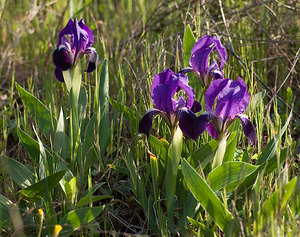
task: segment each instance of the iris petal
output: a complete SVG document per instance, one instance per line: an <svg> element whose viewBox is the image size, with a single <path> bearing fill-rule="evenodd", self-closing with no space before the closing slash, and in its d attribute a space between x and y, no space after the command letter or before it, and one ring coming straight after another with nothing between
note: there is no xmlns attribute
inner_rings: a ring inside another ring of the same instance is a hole
<svg viewBox="0 0 300 237"><path fill-rule="evenodd" d="M219 135L215 127L213 122L212 122L210 123L209 123L207 127L206 128L206 129L209 134L213 139L217 139Z"/></svg>
<svg viewBox="0 0 300 237"><path fill-rule="evenodd" d="M200 112L202 110L202 106L201 105L198 101L194 100L194 102L191 108L191 111L194 113Z"/></svg>
<svg viewBox="0 0 300 237"><path fill-rule="evenodd" d="M167 70L155 75L152 85L151 94L152 100L155 107L156 108L162 111L169 113L175 112L176 108L176 102L173 98L174 94L181 88L187 93L188 99L186 103L186 107L189 108L193 105L195 93L192 87L188 86L188 79L186 75L172 72L169 68Z"/></svg>
<svg viewBox="0 0 300 237"><path fill-rule="evenodd" d="M78 24L81 28L87 32L88 36L88 42L86 46L87 47L91 47L94 42L94 37L92 32L90 28L86 25L85 24L83 19L81 19Z"/></svg>
<svg viewBox="0 0 300 237"><path fill-rule="evenodd" d="M227 84L218 95L218 99L216 107L215 112L221 116L224 120L228 118L233 119L235 118L237 114L242 113L245 111L249 103L250 97L249 93L247 91L247 87L245 82L240 78L236 81L229 80Z"/></svg>
<svg viewBox="0 0 300 237"><path fill-rule="evenodd" d="M93 72L96 68L98 64L99 60L97 52L93 48L89 48L86 52L91 54L89 60L88 65L86 71L86 72L90 73L88 72Z"/></svg>
<svg viewBox="0 0 300 237"><path fill-rule="evenodd" d="M58 67L61 71L67 70L71 68L72 63L67 50L63 47L62 47L59 49L54 50L53 55L53 61L57 68Z"/></svg>
<svg viewBox="0 0 300 237"><path fill-rule="evenodd" d="M161 111L157 110L158 109L149 109L140 121L139 124L139 133L143 133L147 135L148 138L149 136L150 129L152 128L152 126L153 116Z"/></svg>
<svg viewBox="0 0 300 237"><path fill-rule="evenodd" d="M197 42L195 44L191 52L191 55L195 53L195 52L204 48L210 47L210 46L213 42L212 37L208 35L205 35L201 37L201 39Z"/></svg>
<svg viewBox="0 0 300 237"><path fill-rule="evenodd" d="M219 67L216 61L214 61L209 67L208 71L209 71L211 75L214 80L221 79L223 79L223 72Z"/></svg>
<svg viewBox="0 0 300 237"><path fill-rule="evenodd" d="M71 30L72 28L74 23L72 19L70 19L64 29L60 32L58 37L59 39L57 46L57 48L61 45L63 40L65 39L65 35L67 35L71 34Z"/></svg>
<svg viewBox="0 0 300 237"><path fill-rule="evenodd" d="M223 69L224 64L228 57L227 53L226 48L222 45L220 40L219 37L215 36L212 37L213 42L215 45L215 47L219 54L221 59L220 65L220 69Z"/></svg>
<svg viewBox="0 0 300 237"><path fill-rule="evenodd" d="M59 80L60 82L64 82L63 74L61 70L57 67L55 69L55 75L58 81Z"/></svg>
<svg viewBox="0 0 300 237"><path fill-rule="evenodd" d="M72 34L74 38L74 42L73 49L76 49L77 54L80 53L84 52L87 46L89 37L88 33L83 29L79 26L78 22L76 17L75 16L74 23L72 29Z"/></svg>
<svg viewBox="0 0 300 237"><path fill-rule="evenodd" d="M214 104L215 100L222 91L227 85L228 84L230 79L220 79L218 80L214 80L210 85L205 94L205 98L206 108L207 111L211 112Z"/></svg>
<svg viewBox="0 0 300 237"><path fill-rule="evenodd" d="M244 133L247 138L251 143L252 145L256 145L258 141L255 127L254 126L247 116L243 114L236 115L240 120L241 121Z"/></svg>
<svg viewBox="0 0 300 237"><path fill-rule="evenodd" d="M192 139L196 141L198 137L202 134L211 119L211 115L209 113L205 113L201 114L198 118L192 111L186 109L182 109L177 112L178 114L179 122L179 126L183 133Z"/></svg>
<svg viewBox="0 0 300 237"><path fill-rule="evenodd" d="M209 56L213 49L214 48L206 47L205 48L201 48L193 53L192 55L191 53L191 57L189 61L190 66L192 67L195 72L199 73L203 81L209 72L208 69L208 60Z"/></svg>

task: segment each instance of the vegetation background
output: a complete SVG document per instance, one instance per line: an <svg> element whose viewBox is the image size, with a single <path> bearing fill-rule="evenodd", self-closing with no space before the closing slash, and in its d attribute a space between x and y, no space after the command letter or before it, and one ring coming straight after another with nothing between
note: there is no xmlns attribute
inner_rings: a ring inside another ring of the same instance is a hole
<svg viewBox="0 0 300 237"><path fill-rule="evenodd" d="M58 34L71 17L84 18L86 24L92 29L95 36L95 45L100 59L108 58L109 84L109 96L135 111L140 117L151 106L150 87L154 75L169 67L176 72L184 67L183 35L188 23L197 39L206 34L219 36L227 49L229 56L225 76L234 79L240 76L250 85L249 90L251 95L264 91L263 106L249 115L258 127L259 143L256 149L259 154L285 123L292 109L293 118L281 143L282 147L292 144L285 167L289 180L299 175L299 167L300 133L299 129L300 93L299 59L300 51L300 2L296 0L247 0L200 0L75 0L0 0L0 116L0 154L13 158L23 164L32 165L32 161L20 142L17 133L21 116L23 130L34 137L33 126L35 122L24 107L15 87L15 81L43 102L58 119L61 106L67 105L68 100L64 86L55 79L52 55L58 41ZM113 196L113 201L104 201L100 204L107 204L106 209L97 220L104 233L153 234L146 222L145 218L131 191L129 179L124 161L130 147L145 149L139 152L141 164L147 160L147 154L145 147L128 120L110 108L111 128L110 141L101 164L97 164L99 172L91 177L93 183L106 182L101 194ZM299 234L300 222L299 211L273 221L269 219L259 233L262 236L274 236L282 231L287 237ZM282 173L278 172L265 178L257 204L254 199L247 204L243 213L236 215L244 216L245 236L253 235L250 218L252 207L263 203L276 188L274 184ZM0 194L15 200L14 194L20 189L6 173L5 169L0 166ZM85 77L83 84L89 95L93 95L97 73ZM3 234L9 235L15 233L13 229L3 230ZM166 128L153 132L160 137ZM92 112L92 101L88 101L89 111ZM191 84L197 88L197 82L194 77ZM62 201L57 197L55 201L57 206ZM294 204L300 206L297 199ZM157 120L154 126L159 127ZM241 141L240 146L245 146Z"/></svg>

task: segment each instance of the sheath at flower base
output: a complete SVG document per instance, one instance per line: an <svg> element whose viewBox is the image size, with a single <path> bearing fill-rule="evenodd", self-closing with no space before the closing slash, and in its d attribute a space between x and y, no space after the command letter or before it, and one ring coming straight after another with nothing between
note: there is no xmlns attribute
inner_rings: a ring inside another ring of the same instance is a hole
<svg viewBox="0 0 300 237"><path fill-rule="evenodd" d="M139 132L147 135L148 138L150 130L152 127L152 122L154 114L160 114L164 119L168 125L170 129L171 133L171 137L173 137L175 131L180 123L184 123L180 114L181 111L188 111L192 110L195 112L201 111L201 107L198 102L194 100L195 94L194 89L188 85L188 79L186 75L179 73L175 73L168 69L154 76L151 91L151 95L153 103L155 108L149 109L141 120L139 124ZM188 98L187 101L182 97L180 96L176 102L173 98L174 94L182 90L186 92ZM183 133L193 138L193 134L190 135L191 132L189 128L183 127L183 129L180 127ZM204 131L206 126L201 126L200 124L199 129Z"/></svg>
<svg viewBox="0 0 300 237"><path fill-rule="evenodd" d="M71 18L63 30L59 34L59 38L57 46L53 53L53 61L56 67L55 70L55 76L59 81L64 82L63 71L74 70L79 59L84 55L90 55L89 60L87 67L85 71L87 72L91 72L95 70L97 66L98 62L98 56L95 50L92 46L94 42L94 37L92 32L90 28L84 24L83 18L78 22L76 17L73 22Z"/></svg>
<svg viewBox="0 0 300 237"><path fill-rule="evenodd" d="M229 79L224 79L214 80L206 92L205 96L206 110L212 117L212 122L208 125L206 129L209 134L215 139L219 139L219 145L218 150L213 163L213 168L221 164L223 159L226 147L226 132L231 123L237 118L241 121L244 133L247 138L253 146L257 143L257 139L256 130L252 123L249 119L244 113L248 105L250 100L250 96L247 90L247 86L245 82L239 77L237 81L233 81ZM217 98L215 109L213 109L214 103Z"/></svg>
<svg viewBox="0 0 300 237"><path fill-rule="evenodd" d="M227 59L227 53L225 47L221 44L220 40L217 36L213 36L205 35L197 42L195 44L191 52L191 57L189 60L189 64L193 72L195 73L199 80L201 85L206 89L208 88L213 78L214 79L223 79L223 71L222 71L224 64ZM209 61L210 55L215 49L220 57L220 67L215 60L209 66Z"/></svg>

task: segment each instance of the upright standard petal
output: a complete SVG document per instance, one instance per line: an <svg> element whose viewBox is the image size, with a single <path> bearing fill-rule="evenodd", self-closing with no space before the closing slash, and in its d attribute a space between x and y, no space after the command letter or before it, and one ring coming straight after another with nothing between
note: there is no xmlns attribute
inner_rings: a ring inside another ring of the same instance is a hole
<svg viewBox="0 0 300 237"><path fill-rule="evenodd" d="M213 106L215 102L215 101L218 96L227 85L229 83L230 79L220 79L218 80L214 80L210 85L205 94L205 96L206 110L210 112L213 110Z"/></svg>
<svg viewBox="0 0 300 237"><path fill-rule="evenodd" d="M252 145L256 145L258 141L255 127L254 126L247 116L243 114L238 114L237 116L240 120L241 121L244 133L247 138L251 143Z"/></svg>
<svg viewBox="0 0 300 237"><path fill-rule="evenodd" d="M230 119L234 119L238 113L244 113L248 105L250 100L250 96L248 92L247 91L247 87L245 82L240 78L236 81L229 80L227 84L219 94L218 93L218 98L216 107L215 112L220 115L223 119L230 118Z"/></svg>
<svg viewBox="0 0 300 237"><path fill-rule="evenodd" d="M212 45L213 42L213 38L212 37L208 35L203 35L205 36L202 36L200 40L197 42L195 44L191 52L191 55L195 53L195 52L204 48L206 48Z"/></svg>
<svg viewBox="0 0 300 237"><path fill-rule="evenodd" d="M89 38L89 36L88 32L81 28L78 23L77 19L75 16L74 23L72 29L72 31L74 39L73 49L76 48L76 52L77 54L82 53L84 52L87 46Z"/></svg>
<svg viewBox="0 0 300 237"><path fill-rule="evenodd" d="M88 42L86 46L87 48L92 46L94 43L94 37L92 32L90 28L86 25L85 24L83 19L81 19L78 24L81 28L87 32L88 36Z"/></svg>
<svg viewBox="0 0 300 237"><path fill-rule="evenodd" d="M222 45L220 40L219 37L215 36L213 36L212 39L215 46L214 48L216 49L220 56L221 60L220 65L220 69L223 69L224 64L228 57L227 53L226 48Z"/></svg>
<svg viewBox="0 0 300 237"><path fill-rule="evenodd" d="M177 102L173 98L174 94L180 89L183 89L187 93L188 99L186 106L190 108L193 104L194 100L194 90L188 84L188 79L186 75L182 74L178 74L173 72L169 69L155 75L152 85L151 95L154 106L158 109L165 112L170 113L174 113L176 109Z"/></svg>
<svg viewBox="0 0 300 237"><path fill-rule="evenodd" d="M72 34L71 31L74 23L72 19L70 19L64 29L60 32L58 36L59 40L58 41L57 48L61 45L63 40L65 39L65 35L69 35Z"/></svg>
<svg viewBox="0 0 300 237"><path fill-rule="evenodd" d="M199 78L199 76L203 79L201 80L205 80L205 77L209 74L208 67L208 60L209 56L213 49L214 48L206 47L205 48L201 48L196 51L192 54L191 53L191 57L189 61L190 66L197 75Z"/></svg>
<svg viewBox="0 0 300 237"><path fill-rule="evenodd" d="M184 91L185 91L188 97L188 99L186 103L186 108L189 109L193 106L194 103L195 93L194 89L190 86L187 84L189 83L188 78L185 74L177 73L178 74L174 74L178 77L178 88L180 88Z"/></svg>
<svg viewBox="0 0 300 237"><path fill-rule="evenodd" d="M158 109L149 109L140 121L139 124L139 133L143 133L147 135L148 138L149 136L150 129L152 128L152 126L153 116L161 111L157 110Z"/></svg>

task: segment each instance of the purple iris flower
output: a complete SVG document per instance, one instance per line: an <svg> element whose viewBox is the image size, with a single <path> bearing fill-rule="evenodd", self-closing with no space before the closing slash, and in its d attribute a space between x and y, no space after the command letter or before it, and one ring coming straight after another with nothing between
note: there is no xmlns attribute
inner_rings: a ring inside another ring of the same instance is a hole
<svg viewBox="0 0 300 237"><path fill-rule="evenodd" d="M171 131L175 131L175 128L179 125L183 133L193 138L192 130L190 130L188 124L188 120L185 120L186 117L182 116L183 111L192 111L196 113L201 110L201 106L198 102L194 100L195 96L194 89L188 85L188 77L184 74L171 72L170 68L154 76L151 91L151 95L153 103L155 107L148 110L144 116L141 120L139 124L139 132L144 133L149 137L149 132L152 126L152 122L154 114L160 114L164 119L168 125ZM173 97L178 91L182 90L186 92L188 98L187 101L181 96L178 97L178 100L174 100ZM201 127L201 129L199 125L199 129L205 130L205 126Z"/></svg>
<svg viewBox="0 0 300 237"><path fill-rule="evenodd" d="M199 41L195 43L194 47L191 52L191 57L189 60L189 64L192 70L198 78L202 86L206 89L208 88L210 84L212 79L223 79L223 71L222 71L224 64L227 59L227 53L225 47L221 44L220 40L217 36L213 36L205 35ZM220 64L219 66L215 60L209 66L209 57L212 51L216 50L220 57Z"/></svg>
<svg viewBox="0 0 300 237"><path fill-rule="evenodd" d="M59 34L59 38L57 46L53 53L53 61L56 67L55 72L56 77L59 81L63 82L64 80L62 71L66 71L75 67L79 59L84 55L90 55L89 62L85 72L91 72L95 70L97 66L98 62L98 56L94 48L90 46L94 43L94 37L92 32L90 28L84 24L83 18L78 22L76 17L73 22L71 18L63 30Z"/></svg>
<svg viewBox="0 0 300 237"><path fill-rule="evenodd" d="M253 146L257 143L257 137L255 128L252 123L247 116L243 114L246 109L248 105L250 100L250 96L247 90L247 86L245 82L239 77L237 81L233 81L229 79L224 79L214 80L206 92L205 96L206 108L207 112L211 114L212 118L212 122L206 128L209 134L215 139L219 138L220 139L224 136L228 128L233 121L237 118L239 118L242 124L243 130L245 135ZM213 109L214 104L217 99L215 109Z"/></svg>

